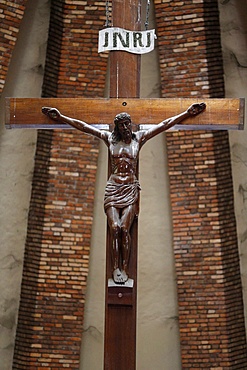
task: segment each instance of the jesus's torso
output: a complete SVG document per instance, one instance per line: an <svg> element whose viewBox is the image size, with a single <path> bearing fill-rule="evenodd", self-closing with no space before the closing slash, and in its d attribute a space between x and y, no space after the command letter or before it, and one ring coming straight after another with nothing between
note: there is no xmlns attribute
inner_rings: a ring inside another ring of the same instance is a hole
<svg viewBox="0 0 247 370"><path fill-rule="evenodd" d="M133 139L132 139L129 145L125 142L121 141L116 144L111 143L109 147L110 156L111 162L111 174L131 175L135 175L136 171L137 162L139 151L139 142Z"/></svg>

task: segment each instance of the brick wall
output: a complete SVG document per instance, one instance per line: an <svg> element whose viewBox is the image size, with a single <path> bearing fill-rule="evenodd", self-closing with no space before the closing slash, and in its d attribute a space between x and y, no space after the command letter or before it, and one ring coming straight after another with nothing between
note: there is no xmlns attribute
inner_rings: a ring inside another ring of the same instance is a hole
<svg viewBox="0 0 247 370"><path fill-rule="evenodd" d="M2 0L0 10L0 24L1 22L0 31L0 55L1 59L0 68L0 95L3 89L7 73L13 50L15 46L18 34L21 21L22 20L27 0L20 0L12 1Z"/></svg>
<svg viewBox="0 0 247 370"><path fill-rule="evenodd" d="M60 369L64 368L78 369L79 365L81 340L83 329L83 319L90 250L91 230L93 219L94 191L98 152L98 141L73 130L39 131L28 225L28 234L26 244L20 307L14 358L14 369ZM97 39L98 29L104 25L104 3L91 1L83 2L53 0L51 6L51 20L43 92L43 96L72 97L103 96L104 90L107 59L97 53Z"/></svg>
<svg viewBox="0 0 247 370"><path fill-rule="evenodd" d="M233 201L233 194L228 136L226 132L182 132L167 133L168 158L173 226L173 238L177 278L182 364L182 369L243 369L247 368L246 345L239 261ZM162 96L167 97L193 97L203 100L203 97L224 97L224 87L217 1L162 1L155 1L162 83Z"/></svg>
<svg viewBox="0 0 247 370"><path fill-rule="evenodd" d="M98 147L97 141L70 130L65 132L41 131L38 138L32 195L30 207L20 308L13 369L78 369L91 232L94 186ZM167 134L169 168L178 292L180 328L183 369L244 369L246 365L246 353L240 276L233 203L228 136L221 132L178 133ZM172 97L220 97L224 95L223 75L220 49L217 1L182 1L155 0L156 9L163 96ZM44 96L85 96L103 96L106 67L106 58L98 55L96 49L97 30L103 26L105 2L53 1L44 90Z"/></svg>

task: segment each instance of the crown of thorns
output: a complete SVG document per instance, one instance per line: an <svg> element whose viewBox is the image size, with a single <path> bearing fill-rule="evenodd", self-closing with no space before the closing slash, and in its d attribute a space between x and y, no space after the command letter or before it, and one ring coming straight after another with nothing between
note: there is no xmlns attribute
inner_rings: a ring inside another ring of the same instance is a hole
<svg viewBox="0 0 247 370"><path fill-rule="evenodd" d="M125 120L126 120L126 119L130 121L128 122L131 122L131 118L129 114L125 112L123 112L121 113L116 115L115 120L114 118L114 123L115 125L119 123L120 121Z"/></svg>

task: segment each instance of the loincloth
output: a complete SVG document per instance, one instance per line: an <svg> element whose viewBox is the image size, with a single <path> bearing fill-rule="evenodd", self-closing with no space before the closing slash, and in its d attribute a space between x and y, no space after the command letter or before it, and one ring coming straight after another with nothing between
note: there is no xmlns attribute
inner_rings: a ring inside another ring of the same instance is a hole
<svg viewBox="0 0 247 370"><path fill-rule="evenodd" d="M131 176L123 177L115 175L111 175L106 185L105 192L104 203L104 207L105 211L110 207L120 208L121 209L129 206L130 205L134 204L138 201L139 197L139 191L141 190L139 182L135 177Z"/></svg>

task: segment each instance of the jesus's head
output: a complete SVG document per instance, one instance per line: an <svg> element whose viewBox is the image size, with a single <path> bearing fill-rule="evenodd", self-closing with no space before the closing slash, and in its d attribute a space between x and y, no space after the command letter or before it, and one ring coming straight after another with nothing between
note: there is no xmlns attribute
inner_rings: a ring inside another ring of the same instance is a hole
<svg viewBox="0 0 247 370"><path fill-rule="evenodd" d="M116 143L122 140L123 141L128 143L132 140L133 136L131 122L131 118L129 114L125 112L123 112L115 116L114 123L115 125L114 130L112 135L113 137L113 142Z"/></svg>

